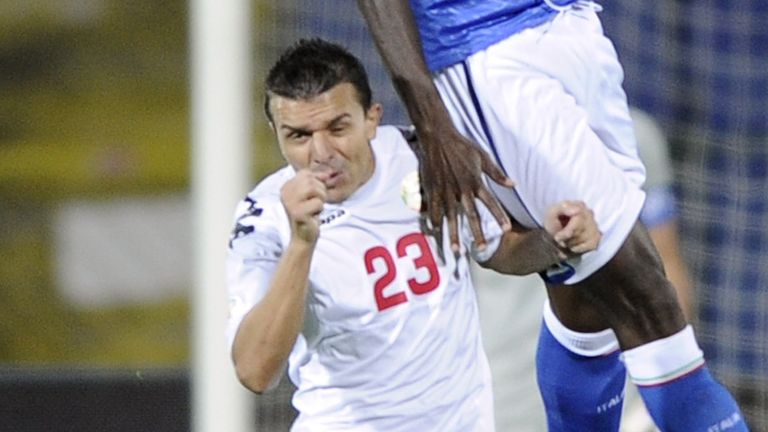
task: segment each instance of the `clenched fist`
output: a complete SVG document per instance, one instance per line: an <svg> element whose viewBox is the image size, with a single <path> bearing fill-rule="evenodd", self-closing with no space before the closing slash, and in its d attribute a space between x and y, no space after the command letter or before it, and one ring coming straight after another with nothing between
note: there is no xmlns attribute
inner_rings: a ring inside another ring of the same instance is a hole
<svg viewBox="0 0 768 432"><path fill-rule="evenodd" d="M321 173L314 172L304 169L297 172L295 177L285 183L281 189L281 200L290 221L292 236L292 241L299 241L314 244L319 236L319 215L323 208L326 198L326 187Z"/></svg>

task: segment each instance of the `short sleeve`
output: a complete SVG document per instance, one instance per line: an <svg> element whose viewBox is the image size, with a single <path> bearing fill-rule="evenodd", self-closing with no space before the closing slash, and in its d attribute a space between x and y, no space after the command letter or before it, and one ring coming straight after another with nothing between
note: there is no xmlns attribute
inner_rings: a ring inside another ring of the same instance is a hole
<svg viewBox="0 0 768 432"><path fill-rule="evenodd" d="M281 256L283 248L279 230L279 208L263 204L249 197L238 205L235 224L230 240L226 263L227 285L229 300L229 316L226 331L227 340L231 350L235 336L240 324L249 311L266 295L273 274Z"/></svg>

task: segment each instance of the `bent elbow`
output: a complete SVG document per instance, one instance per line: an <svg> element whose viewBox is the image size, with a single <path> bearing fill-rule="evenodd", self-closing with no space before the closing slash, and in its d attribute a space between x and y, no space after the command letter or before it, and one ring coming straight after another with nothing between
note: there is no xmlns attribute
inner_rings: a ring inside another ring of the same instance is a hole
<svg viewBox="0 0 768 432"><path fill-rule="evenodd" d="M498 259L493 259L483 262L477 262L480 266L486 269L494 271L501 274L516 276L525 276L537 272L541 270L531 263L516 259Z"/></svg>
<svg viewBox="0 0 768 432"><path fill-rule="evenodd" d="M487 270L491 270L500 273L508 274L509 273L505 270L504 266L500 266L499 264L492 261L492 260L489 260L485 261L476 261L477 264L482 268Z"/></svg>
<svg viewBox="0 0 768 432"><path fill-rule="evenodd" d="M238 381L247 389L259 395L274 389L279 383L281 377L277 374L264 373L263 369L258 368L238 367L236 364L235 370Z"/></svg>

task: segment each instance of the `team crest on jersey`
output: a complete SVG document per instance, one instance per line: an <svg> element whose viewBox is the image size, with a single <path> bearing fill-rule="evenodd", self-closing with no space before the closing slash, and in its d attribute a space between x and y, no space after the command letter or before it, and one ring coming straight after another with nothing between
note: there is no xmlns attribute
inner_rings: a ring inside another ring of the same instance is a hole
<svg viewBox="0 0 768 432"><path fill-rule="evenodd" d="M420 184L418 171L414 171L405 176L401 184L401 197L406 206L412 210L417 212L421 212L422 200Z"/></svg>

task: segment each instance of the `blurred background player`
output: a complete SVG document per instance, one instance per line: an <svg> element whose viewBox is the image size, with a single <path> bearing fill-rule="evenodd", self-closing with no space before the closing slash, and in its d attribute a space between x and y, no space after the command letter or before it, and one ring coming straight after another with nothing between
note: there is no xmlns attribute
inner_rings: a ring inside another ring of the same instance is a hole
<svg viewBox="0 0 768 432"><path fill-rule="evenodd" d="M642 110L631 107L630 112L633 121L640 157L646 168L646 181L644 185L646 200L640 215L640 219L648 229L650 235L661 257L668 278L675 288L683 311L690 322L695 323L694 296L688 269L682 254L679 237L678 216L678 203L674 186L674 173L671 162L669 144L666 136L654 118ZM648 414L635 386L630 381L625 392L625 404L622 425L622 432L649 432L658 430Z"/></svg>
<svg viewBox="0 0 768 432"><path fill-rule="evenodd" d="M688 269L680 247L678 220L678 204L674 183L674 171L671 164L669 144L666 136L657 122L651 115L637 108L630 108L630 114L633 122L640 158L646 167L646 180L643 187L646 192L646 198L639 218L648 229L651 237L661 257L668 278L675 288L683 311L688 319L695 322L693 303L693 293Z"/></svg>

